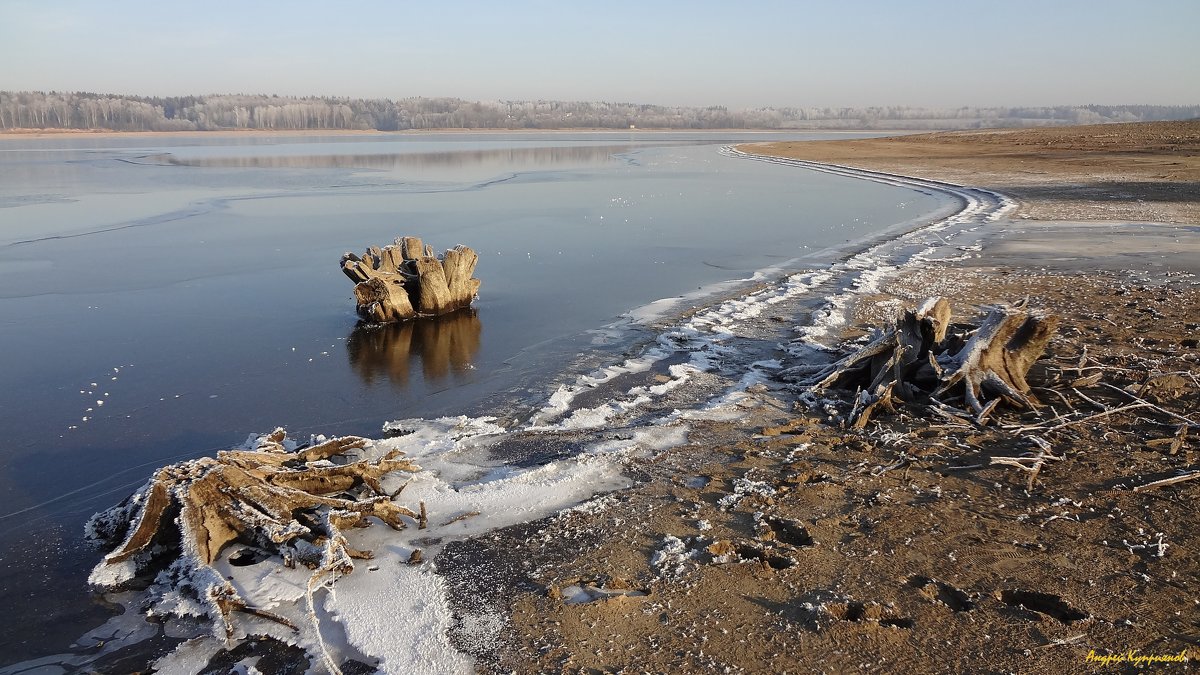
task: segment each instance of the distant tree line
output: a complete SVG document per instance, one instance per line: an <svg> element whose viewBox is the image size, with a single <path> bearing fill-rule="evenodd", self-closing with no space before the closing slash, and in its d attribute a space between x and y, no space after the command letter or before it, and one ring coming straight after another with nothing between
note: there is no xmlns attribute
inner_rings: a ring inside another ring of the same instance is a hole
<svg viewBox="0 0 1200 675"><path fill-rule="evenodd" d="M661 129L935 129L1010 127L1188 119L1200 117L1200 105L1182 106L1134 105L1115 106L1099 105L1040 107L975 107L941 108L896 106L857 108L802 107L762 108L732 111L724 107L685 107L603 102L509 101L478 102L452 98L371 99L253 95L222 95L167 97L128 96L82 92L0 92L0 129L58 129L132 131L277 130L374 130L385 131L451 128L472 129L626 129L631 127Z"/></svg>

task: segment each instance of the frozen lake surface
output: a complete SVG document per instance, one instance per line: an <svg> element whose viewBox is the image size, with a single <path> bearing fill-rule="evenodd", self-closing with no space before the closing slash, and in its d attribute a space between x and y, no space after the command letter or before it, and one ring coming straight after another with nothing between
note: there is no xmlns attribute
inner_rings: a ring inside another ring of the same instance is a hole
<svg viewBox="0 0 1200 675"><path fill-rule="evenodd" d="M376 435L388 419L456 414L526 414L584 363L619 357L646 337L629 314L659 299L690 295L680 310L701 301L694 294L771 269L784 271L825 266L862 239L909 226L948 206L944 196L718 154L723 143L823 137L817 134L640 133L422 134L319 137L77 137L0 140L0 426L6 439L0 450L0 605L12 608L0 620L0 665L61 649L108 614L87 602L86 575L101 555L81 542L86 517L124 498L161 465L238 445L250 434L285 425L294 438L311 433ZM375 329L357 328L350 283L337 267L342 252L384 244L401 235L417 235L440 251L462 242L478 251L482 290L474 311L423 324Z"/></svg>

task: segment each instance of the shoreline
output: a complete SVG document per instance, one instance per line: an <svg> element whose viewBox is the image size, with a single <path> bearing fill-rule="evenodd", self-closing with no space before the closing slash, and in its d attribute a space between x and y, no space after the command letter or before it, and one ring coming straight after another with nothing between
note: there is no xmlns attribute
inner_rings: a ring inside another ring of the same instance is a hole
<svg viewBox="0 0 1200 675"><path fill-rule="evenodd" d="M670 366L675 364L664 363L654 369L654 376L672 379L679 379L672 376L675 374L670 371ZM654 387L659 387L670 383L652 380L641 386ZM956 207L955 203L947 200L946 204L950 207ZM711 299L707 299L705 304L710 304ZM377 432L376 428L371 435L374 436ZM625 390L618 393L625 393ZM634 385L629 385L631 389Z"/></svg>
<svg viewBox="0 0 1200 675"><path fill-rule="evenodd" d="M472 657L481 672L679 668L751 670L888 667L924 672L945 670L919 656L937 653L940 661L1045 673L1078 668L1077 650L1122 653L1124 645L1151 653L1165 650L1147 636L1166 633L1166 613L1154 612L1149 626L1120 629L1115 605L1054 577L1072 577L1059 559L1080 544L1057 535L1068 519L1054 514L1089 504L1095 488L1068 467L1106 453L1107 433L1130 434L1119 424L1071 449L1067 466L1047 470L1033 496L1019 492L1024 480L1003 467L959 470L994 446L1011 455L1022 451L996 427L923 436L921 419L885 420L880 429L849 433L802 409L774 375L804 353L776 355L779 366L762 365L772 350L752 346L808 312L825 331L796 332L807 341L836 338L835 346L896 308L898 301L937 291L973 305L998 300L995 290L1035 292L1037 299L1086 305L1093 296L1120 307L1133 299L1154 311L1145 315L1182 332L1188 299L1200 295L1183 277L1151 276L1184 294L1161 300L1118 259L1090 280L1071 270L1028 270L1029 251L991 231L938 247L954 260L921 259L874 274L867 266L880 246L908 240L919 252L940 221L936 219L883 242L865 245L842 263L849 275L836 284L857 302L812 304L814 291L831 280L797 273L777 296L761 296L755 312L741 298L711 306L669 337L682 345L707 331L733 338L712 341L711 370L676 371L669 362L583 380L577 393L598 388L602 401L644 387L664 388L643 410L615 410L600 428L571 427L563 413L532 430L541 446L581 447L634 434L622 471L637 483L553 515L453 542L436 561L452 610L451 644ZM1025 246L1062 255L1061 223L1030 221ZM1193 513L1173 502L1175 516L1155 522L1178 552L1193 546L1185 529ZM1093 537L1084 541L1104 570L1124 548L1095 550ZM686 430L685 439L637 436L655 427ZM1105 322L1075 310L1080 329L1112 330ZM971 539L987 526L1005 532L988 547ZM1105 359L1125 346L1111 341L1095 349L1093 358ZM1159 453L1133 466L1153 474ZM1182 574L1194 574L1172 554L1166 564ZM800 419L806 423L786 433L766 431ZM723 561L709 549L723 541L731 551ZM1077 347L1086 331L1076 330L1062 344ZM801 523L804 538L777 523ZM1161 589L1147 581L1124 593ZM1126 243L1133 234L1126 227L1112 235ZM895 546L885 560L870 551ZM1010 513L1033 514L1014 526ZM1103 294L1119 285L1128 290L1116 297ZM1190 444L1175 462L1192 460ZM1058 638L1063 649L1039 650ZM1195 496L1195 484L1173 489ZM942 220L951 221L972 209L968 206ZM1027 560L1038 564L1005 565L1004 560ZM1020 536L1040 546L1015 546ZM964 512L981 524L961 523ZM1072 501L1051 508L1059 495Z"/></svg>

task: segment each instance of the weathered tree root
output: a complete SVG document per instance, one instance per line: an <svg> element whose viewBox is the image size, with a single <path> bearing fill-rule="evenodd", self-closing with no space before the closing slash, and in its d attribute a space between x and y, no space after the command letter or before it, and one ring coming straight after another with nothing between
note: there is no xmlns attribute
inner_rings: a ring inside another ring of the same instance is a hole
<svg viewBox="0 0 1200 675"><path fill-rule="evenodd" d="M808 392L813 395L832 389L857 391L854 406L845 423L854 428L863 428L879 409L893 410L896 401L939 403L949 396L960 395L974 413L976 423L983 424L1001 402L1020 409L1035 409L1038 403L1025 379L1032 364L1041 356L1060 320L1057 316L1029 312L1020 305L994 307L977 329L960 330L950 324L950 303L944 298L929 298L916 310L905 310L881 335L854 353L818 372L810 381Z"/></svg>
<svg viewBox="0 0 1200 675"><path fill-rule="evenodd" d="M256 615L295 629L295 625L281 616L251 606L212 566L225 546L236 541L282 557L286 566L298 563L325 573L344 574L353 569L353 559L371 558L371 552L351 549L342 531L349 527L366 527L373 516L397 530L420 518L419 513L395 504L380 484L384 475L397 471L417 472L420 468L396 450L379 459L336 464L330 461L365 446L367 441L357 437L338 438L293 452L284 448L285 432L279 429L260 439L254 451L233 450L161 468L146 486L123 504L93 517L88 528L94 536L109 544L119 544L96 568L90 581L101 587L114 587L168 559L178 585L191 587L214 619L222 620L227 638L233 635L231 615L234 611Z"/></svg>
<svg viewBox="0 0 1200 675"><path fill-rule="evenodd" d="M415 237L397 238L392 245L370 248L361 256L346 252L341 259L341 269L356 285L354 289L358 314L365 320L376 323L386 323L426 316L441 315L470 306L480 287L481 281L472 277L479 256L469 247L460 245L446 251L440 258L434 256L433 249Z"/></svg>
<svg viewBox="0 0 1200 675"><path fill-rule="evenodd" d="M962 349L939 362L943 369L940 385L932 396L940 396L960 382L964 383L963 391L967 402L978 415L984 415L985 405L982 401L986 388L1013 406L1029 409L1034 408L1038 403L1031 393L1025 377L1033 363L1041 356L1060 320L1057 316L1038 315L1027 312L1022 307L1002 306L993 309Z"/></svg>

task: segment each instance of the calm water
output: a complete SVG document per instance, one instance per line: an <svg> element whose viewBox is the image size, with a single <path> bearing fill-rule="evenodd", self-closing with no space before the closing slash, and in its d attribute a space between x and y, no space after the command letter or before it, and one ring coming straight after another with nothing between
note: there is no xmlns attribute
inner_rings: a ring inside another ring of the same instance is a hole
<svg viewBox="0 0 1200 675"><path fill-rule="evenodd" d="M594 349L592 334L635 307L838 246L929 213L943 203L913 191L720 156L723 142L790 136L602 133L529 135L452 134L388 136L0 140L0 494L0 607L0 664L58 650L103 619L104 610L87 602L85 576L100 554L81 543L82 524L90 514L122 499L160 465L239 444L250 434L283 425L295 434L376 434L383 422L396 418L478 413L501 404L538 399L582 350ZM389 242L398 235L419 235L439 251L462 242L479 251L482 288L476 310L435 322L373 330L357 329L350 284L337 267L342 252Z"/></svg>

